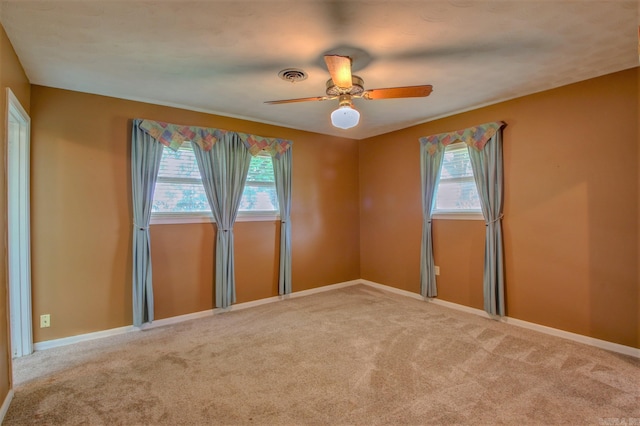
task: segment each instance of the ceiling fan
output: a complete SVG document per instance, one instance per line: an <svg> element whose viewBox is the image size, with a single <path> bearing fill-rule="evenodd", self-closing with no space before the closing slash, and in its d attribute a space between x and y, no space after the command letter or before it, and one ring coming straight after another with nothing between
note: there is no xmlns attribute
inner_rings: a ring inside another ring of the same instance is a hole
<svg viewBox="0 0 640 426"><path fill-rule="evenodd" d="M352 61L350 57L338 55L325 55L324 59L331 77L326 84L326 96L270 101L264 102L268 104L280 104L310 101L339 100L339 107L331 115L332 124L336 127L346 129L357 126L361 114L353 108L352 99L362 98L368 100L374 100L395 98L426 97L432 92L432 85L411 86L365 90L363 78L351 74L351 67Z"/></svg>

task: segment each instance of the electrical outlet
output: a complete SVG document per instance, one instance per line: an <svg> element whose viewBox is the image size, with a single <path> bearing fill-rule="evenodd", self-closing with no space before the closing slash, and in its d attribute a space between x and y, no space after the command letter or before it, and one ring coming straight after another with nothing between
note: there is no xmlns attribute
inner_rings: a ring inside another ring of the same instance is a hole
<svg viewBox="0 0 640 426"><path fill-rule="evenodd" d="M436 276L440 275L440 270L439 266L435 266L434 268L435 270L435 274Z"/></svg>
<svg viewBox="0 0 640 426"><path fill-rule="evenodd" d="M40 316L40 328L45 328L50 327L50 314L45 314Z"/></svg>

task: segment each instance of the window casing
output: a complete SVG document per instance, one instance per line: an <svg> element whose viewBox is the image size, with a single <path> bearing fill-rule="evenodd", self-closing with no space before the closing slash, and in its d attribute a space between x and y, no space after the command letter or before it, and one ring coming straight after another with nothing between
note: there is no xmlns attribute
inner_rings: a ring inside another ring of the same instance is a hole
<svg viewBox="0 0 640 426"><path fill-rule="evenodd" d="M164 149L154 195L152 210L151 224L191 223L214 222L213 216L202 183L192 146L190 142L184 142L178 150ZM237 221L249 221L276 220L279 216L278 205L272 161L268 154L264 153L252 158L238 214Z"/></svg>
<svg viewBox="0 0 640 426"><path fill-rule="evenodd" d="M435 205L431 217L443 219L483 219L480 202L467 147L464 143L456 143L447 146L444 153L443 162L440 173L440 178L435 196Z"/></svg>

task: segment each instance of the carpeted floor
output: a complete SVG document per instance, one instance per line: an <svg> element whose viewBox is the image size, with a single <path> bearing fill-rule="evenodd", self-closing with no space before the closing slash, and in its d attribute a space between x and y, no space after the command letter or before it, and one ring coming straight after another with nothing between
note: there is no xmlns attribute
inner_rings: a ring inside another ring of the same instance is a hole
<svg viewBox="0 0 640 426"><path fill-rule="evenodd" d="M314 424L346 425L411 424L640 424L640 361L635 359L364 286L359 285L163 327L38 352L15 361L16 390L5 420L5 425L58 424L124 425L271 424L291 425Z"/></svg>

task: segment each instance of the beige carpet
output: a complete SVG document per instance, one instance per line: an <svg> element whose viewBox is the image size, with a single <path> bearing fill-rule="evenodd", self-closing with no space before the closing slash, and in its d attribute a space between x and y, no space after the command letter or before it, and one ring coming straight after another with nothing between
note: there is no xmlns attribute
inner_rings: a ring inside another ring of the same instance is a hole
<svg viewBox="0 0 640 426"><path fill-rule="evenodd" d="M639 360L541 334L417 300L359 285L164 327L39 352L15 361L16 391L4 425L59 424L124 425L269 424L295 425L310 424L640 424L640 364Z"/></svg>

